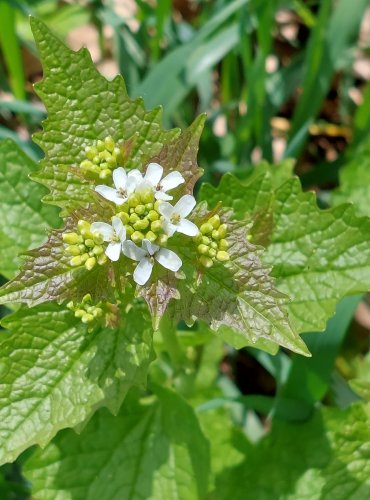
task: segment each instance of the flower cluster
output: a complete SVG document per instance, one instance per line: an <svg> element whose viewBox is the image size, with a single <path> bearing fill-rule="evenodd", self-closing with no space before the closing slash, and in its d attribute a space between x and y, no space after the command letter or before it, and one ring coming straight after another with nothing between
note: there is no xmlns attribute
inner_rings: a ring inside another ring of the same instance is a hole
<svg viewBox="0 0 370 500"><path fill-rule="evenodd" d="M82 322L86 324L92 322L97 319L102 317L103 313L103 310L100 303L96 305L92 305L92 299L90 294L86 294L83 298L81 302L77 304L71 301L67 304L68 309L74 311L75 318L80 318Z"/></svg>
<svg viewBox="0 0 370 500"><path fill-rule="evenodd" d="M107 258L104 252L103 242L106 241L102 235L92 230L90 223L84 220L79 220L76 232L67 232L62 235L63 241L67 244L66 249L66 253L71 256L70 265L74 267L85 265L86 269L90 270L97 264L102 265L107 262Z"/></svg>
<svg viewBox="0 0 370 500"><path fill-rule="evenodd" d="M112 185L100 184L95 187L95 192L113 204L115 213L110 221L102 221L90 223L80 219L77 232L63 234L63 240L67 245L66 252L71 255L70 266L85 266L89 271L97 264L104 264L107 258L115 263L123 256L136 262L133 278L137 284L143 285L149 281L155 262L173 272L177 272L182 265L181 259L174 251L167 248L168 241L176 232L195 238L200 263L206 267L211 267L216 259L221 262L229 261L228 246L226 239L227 225L222 224L218 215L214 215L199 227L188 219L196 204L195 198L188 194L182 196L176 203L172 203L173 195L169 193L186 181L179 171L173 171L164 176L164 168L158 163L149 163L144 174L136 169L127 171L117 164L122 158L113 140L109 137L86 150L89 159L81 163L81 168L99 174L100 179L112 178Z"/></svg>
<svg viewBox="0 0 370 500"><path fill-rule="evenodd" d="M200 259L201 264L208 268L212 267L213 263L217 260L221 262L227 262L230 258L227 251L228 247L228 243L226 239L227 231L227 224L222 224L218 214L212 216L209 220L200 226L200 233L195 237L195 241L197 244L197 250L200 255Z"/></svg>
<svg viewBox="0 0 370 500"><path fill-rule="evenodd" d="M93 146L89 146L85 148L86 159L81 162L80 167L84 172L98 177L102 179L110 178L112 174L112 170L122 163L122 155L120 149L111 137L107 137L104 141L98 140Z"/></svg>

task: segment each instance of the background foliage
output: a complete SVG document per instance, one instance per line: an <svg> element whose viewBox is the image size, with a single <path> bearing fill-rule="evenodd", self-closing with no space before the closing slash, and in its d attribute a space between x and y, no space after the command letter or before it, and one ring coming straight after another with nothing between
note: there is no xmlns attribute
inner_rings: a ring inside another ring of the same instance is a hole
<svg viewBox="0 0 370 500"><path fill-rule="evenodd" d="M35 161L41 157L41 150L31 139L46 114L31 85L41 78L41 67L27 17L34 14L76 49L86 42L99 69L110 78L121 71L131 98L142 96L147 109L162 105L165 128L187 127L200 112L208 112L198 160L204 171L199 197L208 200L230 197L237 215L257 211L271 196L279 218L266 254L266 265L279 258L279 288L294 294L290 312L313 356L306 358L281 350L274 356L250 347L237 350L227 347L202 322L190 330L180 323L176 340L169 338L165 329L153 339L146 329L147 317L130 317L131 330L121 331L115 343L105 330L87 339L81 327L55 305L42 305L30 311L22 308L2 323L17 334L15 345L2 331L0 409L1 455L4 462L10 462L35 441L27 441L31 424L40 428L36 441L44 445L58 432L45 450L30 448L13 463L2 466L0 477L1 498L27 498L31 491L35 498L164 498L245 498L246 488L256 498L365 498L370 495L369 418L369 315L367 299L355 294L369 284L369 265L364 248L369 239L369 205L370 158L369 13L366 1L237 0L132 2L106 1L0 0L0 137L11 139L0 143L1 271L4 281L13 277L20 261L15 255L43 242L46 227L58 227L58 211L39 202L48 190L28 179L29 174L37 177ZM306 297L300 296L301 286L294 265L307 258L311 269L306 278L314 293ZM283 184L294 168L305 190L315 190L320 207L332 207L320 216L312 193L301 193L298 181ZM114 417L104 408L97 411L80 435L63 427L75 426L99 407L106 406L119 416ZM333 249L331 264L312 251L316 244ZM298 223L309 244L302 252L292 228ZM272 179L266 164L255 168L262 159L282 166ZM121 406L128 387L121 383L120 372L127 372L132 389ZM22 367L15 385L10 365L15 359ZM139 400L149 369L150 397ZM89 366L78 387L72 376ZM72 412L62 397L66 391L74 402ZM288 207L281 202L294 193L298 198ZM229 331L230 344L238 347L238 338ZM97 360L96 350L104 346L105 358ZM243 193L247 186L256 195L247 199ZM49 338L51 314L53 318L53 339ZM336 309L323 334L318 333ZM150 120L160 123L160 115L152 114ZM326 241L319 235L330 226ZM355 206L343 208L340 204L351 201ZM65 155L74 154L67 144ZM10 311L2 307L2 317Z"/></svg>

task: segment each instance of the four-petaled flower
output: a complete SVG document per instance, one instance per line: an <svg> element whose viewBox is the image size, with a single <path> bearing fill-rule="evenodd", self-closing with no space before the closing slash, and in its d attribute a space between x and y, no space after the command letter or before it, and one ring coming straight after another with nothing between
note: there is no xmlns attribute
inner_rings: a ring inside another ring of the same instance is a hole
<svg viewBox="0 0 370 500"><path fill-rule="evenodd" d="M105 253L110 260L115 261L119 259L123 243L126 239L126 229L123 224L119 217L114 216L112 219L112 225L108 224L104 222L96 222L92 223L90 229L92 233L98 233L103 237L104 241L109 243L105 251Z"/></svg>
<svg viewBox="0 0 370 500"><path fill-rule="evenodd" d="M122 245L123 254L128 257L139 262L134 271L133 278L136 283L143 286L149 279L151 275L155 260L164 267L174 272L178 271L183 263L176 253L166 248L162 248L152 243L145 238L142 242L142 248L137 247L131 240L125 241Z"/></svg>
<svg viewBox="0 0 370 500"><path fill-rule="evenodd" d="M142 181L142 174L136 169L132 170L127 173L121 166L113 171L113 181L115 188L104 185L99 185L95 187L95 191L97 192L106 199L113 202L117 205L121 205L127 201L129 196L135 191L137 187Z"/></svg>
<svg viewBox="0 0 370 500"><path fill-rule="evenodd" d="M148 186L154 189L154 195L157 200L161 200L165 201L172 200L173 196L167 194L167 192L177 187L181 184L185 182L184 177L177 171L172 171L162 179L163 171L163 167L157 163L150 163L147 168L145 175L144 175L142 187L144 188Z"/></svg>
<svg viewBox="0 0 370 500"><path fill-rule="evenodd" d="M172 236L176 231L189 236L195 236L198 234L199 230L197 226L186 218L196 205L196 201L194 197L190 195L185 195L173 206L167 202L160 203L159 212L163 215L165 219L163 227L168 236Z"/></svg>

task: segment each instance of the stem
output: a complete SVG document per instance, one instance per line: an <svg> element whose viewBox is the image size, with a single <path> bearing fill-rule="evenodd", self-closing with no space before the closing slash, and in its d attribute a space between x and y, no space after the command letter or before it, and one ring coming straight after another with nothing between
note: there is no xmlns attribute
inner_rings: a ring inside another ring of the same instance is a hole
<svg viewBox="0 0 370 500"><path fill-rule="evenodd" d="M166 313L162 318L160 325L160 329L165 346L168 353L171 359L173 365L176 370L183 368L187 362L186 358L182 350L177 337L176 332L176 328L173 322Z"/></svg>

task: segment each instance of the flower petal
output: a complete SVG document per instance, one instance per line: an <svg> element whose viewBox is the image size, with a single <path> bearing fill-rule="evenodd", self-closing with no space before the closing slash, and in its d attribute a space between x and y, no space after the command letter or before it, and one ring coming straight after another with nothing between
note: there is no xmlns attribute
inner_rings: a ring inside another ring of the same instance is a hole
<svg viewBox="0 0 370 500"><path fill-rule="evenodd" d="M195 236L199 233L199 229L195 224L190 221L186 219L182 219L177 225L177 231L186 235L191 236Z"/></svg>
<svg viewBox="0 0 370 500"><path fill-rule="evenodd" d="M155 259L165 268L175 272L179 270L182 264L181 260L176 253L170 250L165 248L161 248L155 255Z"/></svg>
<svg viewBox="0 0 370 500"><path fill-rule="evenodd" d="M185 182L185 180L183 176L178 172L177 171L173 171L168 174L168 175L164 177L160 183L161 189L165 192L175 188L181 184Z"/></svg>
<svg viewBox="0 0 370 500"><path fill-rule="evenodd" d="M113 261L117 261L119 258L121 251L121 243L119 242L111 242L107 247L105 253L110 260Z"/></svg>
<svg viewBox="0 0 370 500"><path fill-rule="evenodd" d="M174 211L174 207L170 204L168 202L164 202L160 204L158 210L162 216L163 215L165 218L166 219L170 219Z"/></svg>
<svg viewBox="0 0 370 500"><path fill-rule="evenodd" d="M143 249L145 250L147 254L151 255L151 256L155 254L160 248L159 246L154 244L147 239L143 239L142 244Z"/></svg>
<svg viewBox="0 0 370 500"><path fill-rule="evenodd" d="M177 228L177 226L166 220L163 225L163 229L166 234L170 237L176 232Z"/></svg>
<svg viewBox="0 0 370 500"><path fill-rule="evenodd" d="M155 193L155 197L157 200L168 201L172 200L173 198L173 196L167 194L162 191L156 191Z"/></svg>
<svg viewBox="0 0 370 500"><path fill-rule="evenodd" d="M117 190L120 189L126 190L127 179L127 175L125 170L121 166L113 171L113 181L115 186Z"/></svg>
<svg viewBox="0 0 370 500"><path fill-rule="evenodd" d="M146 257L147 255L145 251L137 246L130 240L127 240L122 243L122 251L125 256L134 260L139 261Z"/></svg>
<svg viewBox="0 0 370 500"><path fill-rule="evenodd" d="M148 258L147 257L140 260L140 261L138 265L137 265L133 274L133 278L136 283L140 285L144 285L149 279L152 271L153 266L153 262Z"/></svg>
<svg viewBox="0 0 370 500"><path fill-rule="evenodd" d="M95 191L97 192L106 199L113 202L118 205L122 205L126 200L127 202L127 198L120 196L117 192L117 190L111 187L104 185L99 185L95 187Z"/></svg>
<svg viewBox="0 0 370 500"><path fill-rule="evenodd" d="M138 169L133 169L128 172L126 190L128 194L132 194L135 190L138 185L143 182L143 177L141 173Z"/></svg>
<svg viewBox="0 0 370 500"><path fill-rule="evenodd" d="M144 177L144 180L149 182L154 187L158 185L162 177L163 173L163 167L157 163L150 163L147 168L146 173Z"/></svg>
<svg viewBox="0 0 370 500"><path fill-rule="evenodd" d="M184 195L176 204L174 207L174 212L179 214L181 217L185 218L192 211L196 204L196 202L195 198L191 195Z"/></svg>
<svg viewBox="0 0 370 500"><path fill-rule="evenodd" d="M111 240L114 236L114 230L112 226L104 222L94 222L93 224L92 222L90 229L92 233L98 233L102 235L105 242L106 241L111 241Z"/></svg>
<svg viewBox="0 0 370 500"><path fill-rule="evenodd" d="M115 232L117 236L121 242L125 241L126 237L126 229L122 222L122 221L119 217L115 216L113 217L112 218L112 225Z"/></svg>

